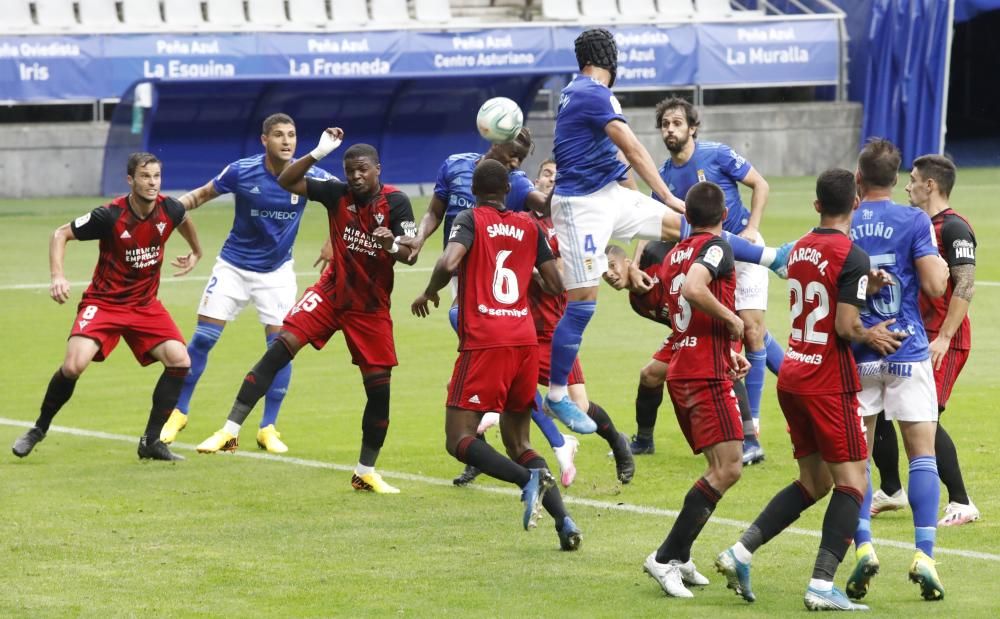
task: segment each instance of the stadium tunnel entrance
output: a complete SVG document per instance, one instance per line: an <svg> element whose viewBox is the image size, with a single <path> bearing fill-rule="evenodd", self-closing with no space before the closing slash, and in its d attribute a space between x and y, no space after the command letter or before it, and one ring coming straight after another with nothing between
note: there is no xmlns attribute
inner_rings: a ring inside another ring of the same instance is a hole
<svg viewBox="0 0 1000 619"><path fill-rule="evenodd" d="M444 158L457 152L486 151L488 144L475 129L475 114L482 102L498 95L517 101L527 116L539 88L554 74L525 72L511 75L465 75L453 77L411 75L329 80L282 78L159 80L136 82L124 93L113 114L104 154L101 190L104 195L122 194L128 190L123 169L128 154L138 151L154 152L164 163L164 189L188 189L200 186L234 160L263 152L259 137L263 119L276 111L288 114L295 120L298 137L297 153L308 153L327 126L341 126L346 132L345 147L355 143L368 143L379 149L385 182L393 184L432 183ZM344 173L336 152L323 167L339 177Z"/></svg>

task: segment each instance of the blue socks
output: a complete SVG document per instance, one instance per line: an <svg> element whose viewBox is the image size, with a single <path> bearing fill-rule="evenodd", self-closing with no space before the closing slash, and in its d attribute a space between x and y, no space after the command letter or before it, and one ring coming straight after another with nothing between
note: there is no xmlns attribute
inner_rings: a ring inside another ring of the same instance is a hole
<svg viewBox="0 0 1000 619"><path fill-rule="evenodd" d="M458 315L459 309L457 305L454 305L449 308L448 315L450 324L454 331L458 332Z"/></svg>
<svg viewBox="0 0 1000 619"><path fill-rule="evenodd" d="M570 301L563 316L558 323L552 337L552 345L550 375L550 386L556 385L565 387L574 362L578 354L584 331L596 310L596 301Z"/></svg>
<svg viewBox="0 0 1000 619"><path fill-rule="evenodd" d="M765 248L766 247L760 245L756 245L743 238L725 231L723 231L723 236L733 249L735 260L755 264L760 264Z"/></svg>
<svg viewBox="0 0 1000 619"><path fill-rule="evenodd" d="M855 536L855 544L857 548L864 544L872 542L871 526L871 508L873 492L871 478L871 461L868 462L866 476L868 481L863 501L860 508L858 527Z"/></svg>
<svg viewBox="0 0 1000 619"><path fill-rule="evenodd" d="M938 507L940 496L940 483L935 456L919 456L910 460L909 467L908 496L913 515L913 520L915 531L915 546L932 558L936 535L936 527Z"/></svg>
<svg viewBox="0 0 1000 619"><path fill-rule="evenodd" d="M262 428L275 423L283 400L286 394L290 382L291 372L291 362L279 369L276 374L273 381L265 394L265 404L264 411L260 426ZM266 335L268 347L278 338L278 333Z"/></svg>
<svg viewBox="0 0 1000 619"><path fill-rule="evenodd" d="M784 358L784 351L779 343L773 337L768 330L764 338L764 344L767 357L767 367L773 374L777 375Z"/></svg>
<svg viewBox="0 0 1000 619"><path fill-rule="evenodd" d="M542 407L542 402L540 393L536 390L534 406L531 411L532 419L536 425L541 431L552 448L562 447L565 443L565 439L552 419L545 414Z"/></svg>
<svg viewBox="0 0 1000 619"><path fill-rule="evenodd" d="M760 415L760 406L763 392L766 369L767 353L764 349L757 351L746 351L746 357L750 363L751 367L745 379L745 383L747 390L751 414L754 420L758 420Z"/></svg>
<svg viewBox="0 0 1000 619"><path fill-rule="evenodd" d="M206 367L208 355L221 336L224 326L205 322L199 321L188 345L188 352L191 362L191 368L184 381L176 408L186 415L189 411L190 403L195 388Z"/></svg>

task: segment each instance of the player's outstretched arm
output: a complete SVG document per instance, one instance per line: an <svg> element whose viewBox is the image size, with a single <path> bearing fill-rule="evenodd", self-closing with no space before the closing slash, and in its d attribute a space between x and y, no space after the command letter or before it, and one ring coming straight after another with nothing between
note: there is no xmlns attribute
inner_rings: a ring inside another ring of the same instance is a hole
<svg viewBox="0 0 1000 619"><path fill-rule="evenodd" d="M751 195L750 214L748 224L739 236L754 242L761 225L763 215L769 195L769 185L766 180L752 165L749 171L741 183L751 189Z"/></svg>
<svg viewBox="0 0 1000 619"><path fill-rule="evenodd" d="M681 290L681 294L692 307L709 315L725 323L732 339L740 342L743 338L744 325L742 320L732 311L727 308L710 292L709 285L713 278L712 273L703 265L696 263L690 267Z"/></svg>
<svg viewBox="0 0 1000 619"><path fill-rule="evenodd" d="M409 264L415 263L423 246L427 239L435 232L442 222L446 208L446 205L442 199L436 195L432 195L427 211L420 220L415 237L400 239L399 244L410 248L413 261Z"/></svg>
<svg viewBox="0 0 1000 619"><path fill-rule="evenodd" d="M435 265L430 279L424 292L415 299L411 305L411 312L418 317L425 317L429 315L429 301L437 308L440 301L438 292L447 285L453 275L458 269L468 250L465 245L455 242L449 242L446 247L444 253L440 256Z"/></svg>
<svg viewBox="0 0 1000 619"><path fill-rule="evenodd" d="M191 250L186 256L178 256L171 262L171 266L179 269L172 274L176 277L185 275L191 271L197 264L200 260L203 254L199 239L193 222L189 217L185 217L181 224L178 226L177 230L186 241Z"/></svg>
<svg viewBox="0 0 1000 619"><path fill-rule="evenodd" d="M307 155L296 160L282 171L278 178L278 182L286 191L307 197L307 184L305 178L308 171L314 164L326 156L340 145L344 136L344 131L340 127L327 128L321 136L318 145Z"/></svg>
<svg viewBox="0 0 1000 619"><path fill-rule="evenodd" d="M71 228L71 224L67 223L56 229L50 239L49 248L50 276L51 274L50 293L51 298L59 304L63 304L69 299L70 285L64 274L64 260L67 242L76 238Z"/></svg>
<svg viewBox="0 0 1000 619"><path fill-rule="evenodd" d="M838 302L836 308L835 328L839 337L852 342L864 344L881 355L888 355L899 349L902 340L908 337L908 333L892 331L887 328L897 321L892 318L865 329L860 319L860 309L856 306L849 303Z"/></svg>
<svg viewBox="0 0 1000 619"><path fill-rule="evenodd" d="M201 205L221 195L216 190L212 179L202 186L183 195L178 199L186 210L193 210L197 208Z"/></svg>
<svg viewBox="0 0 1000 619"><path fill-rule="evenodd" d="M635 171L664 202L667 206L680 213L684 213L684 202L672 194L660 176L651 156L635 135L627 124L619 120L614 120L605 125L605 132L620 150Z"/></svg>
<svg viewBox="0 0 1000 619"><path fill-rule="evenodd" d="M940 297L946 292L949 273L946 261L937 254L932 255L926 255L916 259L915 263L920 284L921 290L925 295L934 298Z"/></svg>

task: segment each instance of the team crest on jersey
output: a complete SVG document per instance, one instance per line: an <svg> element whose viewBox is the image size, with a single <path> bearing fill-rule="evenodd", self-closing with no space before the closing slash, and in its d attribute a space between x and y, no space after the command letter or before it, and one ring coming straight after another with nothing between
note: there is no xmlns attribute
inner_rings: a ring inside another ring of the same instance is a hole
<svg viewBox="0 0 1000 619"><path fill-rule="evenodd" d="M292 193L291 195L290 193L290 203L293 205L297 205L297 204L299 200L299 195L297 194Z"/></svg>
<svg viewBox="0 0 1000 619"><path fill-rule="evenodd" d="M156 227L159 233L162 235L166 226L165 222L160 222L156 224Z"/></svg>
<svg viewBox="0 0 1000 619"><path fill-rule="evenodd" d="M697 176L698 182L704 182L708 179L707 178L703 169L698 169L697 172Z"/></svg>
<svg viewBox="0 0 1000 619"><path fill-rule="evenodd" d="M378 225L382 224L384 220L384 215L381 213L375 213L374 217Z"/></svg>

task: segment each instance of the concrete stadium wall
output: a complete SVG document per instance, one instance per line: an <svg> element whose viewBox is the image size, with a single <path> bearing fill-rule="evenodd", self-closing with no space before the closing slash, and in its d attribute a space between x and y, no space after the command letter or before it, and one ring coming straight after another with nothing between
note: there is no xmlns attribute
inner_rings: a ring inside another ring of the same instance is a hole
<svg viewBox="0 0 1000 619"><path fill-rule="evenodd" d="M0 198L58 197L63 196L98 196L99 192L103 154L110 124L102 122L89 123L46 123L15 125L0 125Z"/></svg>
<svg viewBox="0 0 1000 619"><path fill-rule="evenodd" d="M862 117L862 105L855 103L803 103L799 104L775 104L701 107L701 127L698 138L727 144L746 157L763 176L790 176L815 175L830 167L838 166L854 170L858 151ZM650 108L624 109L624 114L633 130L650 152L658 166L664 161L668 153L655 126L654 110ZM539 163L551 154L554 120L532 118L530 125L536 144L535 152L522 167L533 179Z"/></svg>
<svg viewBox="0 0 1000 619"><path fill-rule="evenodd" d="M838 166L853 169L859 146L862 109L858 103L804 103L707 107L702 109L701 139L725 142L747 157L764 176L814 175L829 167ZM109 123L50 123L0 126L0 198L99 196L103 154ZM652 108L625 109L631 126L659 164L668 154L655 127ZM535 152L522 167L532 178L539 162L551 154L554 123L552 118L533 117L530 124L536 143ZM433 188L433 178L425 186L404 188L416 195L427 195ZM206 169L206 179L216 171ZM302 147L312 143L304 138ZM168 176L165 188L171 189Z"/></svg>

